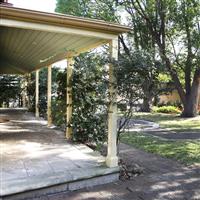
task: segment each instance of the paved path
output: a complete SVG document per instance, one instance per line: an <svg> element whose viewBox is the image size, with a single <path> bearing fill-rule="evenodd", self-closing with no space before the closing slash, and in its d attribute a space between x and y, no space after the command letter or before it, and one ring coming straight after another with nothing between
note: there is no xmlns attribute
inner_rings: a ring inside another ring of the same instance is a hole
<svg viewBox="0 0 200 200"><path fill-rule="evenodd" d="M24 191L28 191L34 188L35 189L63 183L70 183L79 180L87 179L87 177L93 177L101 175L113 173L114 168L109 168L105 167L105 158L85 145L71 143L67 142L62 131L59 131L53 128L48 128L46 125L46 121L42 120L36 120L33 114L23 111L25 110L16 109L4 110L0 109L0 118L3 123L0 123L0 196L3 196L13 194ZM111 182L106 180L106 183Z"/></svg>
<svg viewBox="0 0 200 200"><path fill-rule="evenodd" d="M159 128L154 129L145 131L142 131L147 134L151 134L151 135L160 137L165 139L172 140L194 140L198 139L199 141L200 137L200 132L191 131L187 132L177 132L165 129Z"/></svg>
<svg viewBox="0 0 200 200"><path fill-rule="evenodd" d="M200 130L194 130L178 132L167 129L161 128L160 129L159 125L153 122L142 120L131 119L126 126L129 131L144 132L144 133L170 140L193 140L200 139ZM122 123L124 119L122 117ZM200 121L199 122L200 124Z"/></svg>
<svg viewBox="0 0 200 200"><path fill-rule="evenodd" d="M120 155L126 162L131 163L136 163L144 167L144 172L142 175L134 177L132 180L120 181L110 184L95 187L70 193L63 193L46 196L33 200L110 200L176 200L200 200L200 166L196 166L186 167L172 160L166 159L156 155L144 152L144 151L135 149L125 144L121 144L120 149Z"/></svg>
<svg viewBox="0 0 200 200"><path fill-rule="evenodd" d="M134 148L124 144L120 144L120 157L127 163L138 164L144 168L144 172L142 175L134 177L132 180L120 181L113 183L77 191L69 193L61 193L45 196L41 196L32 200L102 200L169 200L200 200L200 166L196 166L186 167L180 164L175 161L168 159L149 153ZM28 127L24 126L24 128L19 135L19 133L14 133L16 129L21 124L18 124L13 130L13 134L18 134L18 137L25 134L27 140L31 139L29 134L26 135ZM48 129L44 128L47 130L42 137L42 141L47 141L54 142ZM18 118L17 115L10 117L13 119L12 124ZM35 142L38 136L35 134L34 138L32 138L31 142ZM58 137L56 143L60 143L63 138ZM27 119L27 115L24 115L24 119L30 120L32 119ZM38 130L38 125L32 128ZM5 134L8 136L5 136L9 138L9 134ZM22 154L18 156L24 156ZM28 149L23 149L28 151Z"/></svg>

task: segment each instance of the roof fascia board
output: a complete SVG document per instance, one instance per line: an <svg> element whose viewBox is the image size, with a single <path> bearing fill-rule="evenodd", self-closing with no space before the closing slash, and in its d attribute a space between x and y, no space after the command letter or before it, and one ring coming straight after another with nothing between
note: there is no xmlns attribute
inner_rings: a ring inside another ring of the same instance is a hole
<svg viewBox="0 0 200 200"><path fill-rule="evenodd" d="M31 22L20 21L11 19L5 19L1 18L0 21L0 26L11 27L27 29L34 30L44 31L58 33L69 34L82 36L95 38L106 39L110 40L116 38L116 35L114 34L105 33L92 31L88 30L83 30L75 28L63 27L58 26L54 25L50 25L37 23Z"/></svg>
<svg viewBox="0 0 200 200"><path fill-rule="evenodd" d="M94 31L111 33L117 35L126 32L130 32L131 28L126 26L114 23L108 22L101 20L92 19L88 18L74 16L55 13L50 13L38 11L36 11L24 9L12 7L0 6L0 10L1 18L16 19L24 21L32 22L36 22L44 24L49 24L53 25L57 24L57 25L66 27L73 26L78 28L82 30L83 29L89 29Z"/></svg>

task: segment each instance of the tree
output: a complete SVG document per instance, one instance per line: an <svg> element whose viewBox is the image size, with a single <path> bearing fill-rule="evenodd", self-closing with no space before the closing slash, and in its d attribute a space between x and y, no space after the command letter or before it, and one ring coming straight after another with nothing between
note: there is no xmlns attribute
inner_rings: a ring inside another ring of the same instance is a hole
<svg viewBox="0 0 200 200"><path fill-rule="evenodd" d="M106 68L104 67L106 59L100 59L101 56L93 53L85 53L87 54L82 54L78 57L75 58L74 69L72 80L73 109L72 123L73 135L73 139L76 141L91 144L91 143L100 144L105 141L107 128L106 129L107 121L107 108L108 104L107 99L107 86L108 84ZM61 112L53 114L55 123L60 126L65 125L66 113L63 107L67 108L66 107L66 71L62 72L62 71L58 73L56 82L58 83L57 94L54 103L53 110L60 110Z"/></svg>
<svg viewBox="0 0 200 200"><path fill-rule="evenodd" d="M118 93L121 97L121 101L126 102L127 100L127 105L134 104L134 102L139 100L143 100L143 102L140 110L144 112L151 112L151 107L153 103L153 99L161 92L161 86L159 78L159 73L162 68L160 61L155 61L149 53L141 50L140 51L130 52L130 57L125 54L121 54L119 60L119 64L117 70L118 89Z"/></svg>
<svg viewBox="0 0 200 200"><path fill-rule="evenodd" d="M179 1L171 0L151 0L147 1L135 0L136 1L128 0L119 0L118 3L124 6L127 11L134 21L136 14L140 20L144 22L148 28L149 32L154 40L160 56L164 63L166 69L170 75L175 85L181 99L184 108L182 116L187 117L192 117L197 115L198 100L200 83L200 49L199 51L200 43L200 2L197 0L183 0ZM182 84L180 74L184 74L184 81Z"/></svg>
<svg viewBox="0 0 200 200"><path fill-rule="evenodd" d="M0 106L2 107L4 103L8 108L10 102L20 104L21 98L21 91L22 93L21 86L21 77L16 75L1 75L0 78Z"/></svg>
<svg viewBox="0 0 200 200"><path fill-rule="evenodd" d="M133 70L135 72L132 76L128 76L131 82L135 82L135 86L138 90L138 97L143 100L141 108L141 111L146 112L151 112L152 101L161 91L159 78L159 75L163 70L160 60L156 54L155 43L146 25L135 13L131 20L129 18L129 25L132 26L134 31L130 32L125 39L122 34L119 37L122 48L120 52L120 56L127 64L128 62L131 67L126 68L130 70L129 72L125 69L127 74L131 74ZM127 66L125 63L124 68ZM126 53L126 56L122 55Z"/></svg>
<svg viewBox="0 0 200 200"><path fill-rule="evenodd" d="M152 100L157 93L158 89L158 72L160 71L160 67L156 68L158 62L155 58L155 43L152 39L151 35L148 33L148 29L144 23L140 21L137 16L131 23L134 27L134 32L130 33L128 37L125 38L121 35L119 38L120 43L122 48L120 48L119 55L120 64L125 64L123 67L125 68L127 63L133 67L127 67L131 71L123 70L130 74L135 71L134 76L137 76L137 80L132 78L129 75L130 81L135 81L134 84L138 91L142 91L139 93L140 98L143 99L143 102L141 110L144 111L149 112L152 104ZM75 0L72 1L68 0L57 0L57 7L56 11L67 13L75 15L105 20L115 22L120 22L121 15L122 9L116 1L112 0L98 0L94 1L88 0L83 0L79 1ZM136 54L138 57L137 61L141 60L136 66L134 61L131 57L135 58ZM139 83L138 79L142 79ZM133 90L128 91L133 93ZM144 61L145 59L145 63L141 63ZM133 61L132 65L130 61ZM136 101L133 98L132 101ZM141 52L142 56L139 55Z"/></svg>
<svg viewBox="0 0 200 200"><path fill-rule="evenodd" d="M115 1L111 0L57 0L56 8L55 11L61 13L68 14L76 16L79 16L91 18L100 19L108 21L116 21L117 17L116 12L117 7L116 9L117 4Z"/></svg>
<svg viewBox="0 0 200 200"><path fill-rule="evenodd" d="M80 16L90 17L90 10L89 12L90 8L88 6L88 4L92 1L88 0L77 0L79 1L75 0L57 0L56 8L55 11L57 12L71 15Z"/></svg>

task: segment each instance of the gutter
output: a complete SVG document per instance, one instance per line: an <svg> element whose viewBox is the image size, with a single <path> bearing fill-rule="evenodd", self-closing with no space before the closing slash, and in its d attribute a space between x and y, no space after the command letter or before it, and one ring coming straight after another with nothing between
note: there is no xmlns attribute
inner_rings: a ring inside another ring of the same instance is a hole
<svg viewBox="0 0 200 200"><path fill-rule="evenodd" d="M130 27L114 23L106 22L102 20L98 20L81 17L76 17L76 16L53 13L50 13L38 11L28 10L29 9L16 8L3 5L0 5L0 18L11 19L29 22L33 22L45 24L52 25L67 27L75 27L81 29L104 32L109 33L115 34L117 35L123 33L128 32L132 30Z"/></svg>

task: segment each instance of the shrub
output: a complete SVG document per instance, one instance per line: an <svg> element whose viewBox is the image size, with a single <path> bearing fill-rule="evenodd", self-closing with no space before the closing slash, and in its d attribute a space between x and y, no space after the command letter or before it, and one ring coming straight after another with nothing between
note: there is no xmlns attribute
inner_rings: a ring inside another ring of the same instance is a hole
<svg viewBox="0 0 200 200"><path fill-rule="evenodd" d="M107 88L108 84L106 80L107 73L104 68L104 61L97 55L91 53L87 53L80 56L76 57L74 67L72 79L73 111L72 118L73 140L78 142L87 143L96 143L97 145L102 143L106 141L107 135ZM63 128L66 128L66 71L58 73L56 83L57 81L57 93L55 99L53 103L53 120L56 125Z"/></svg>
<svg viewBox="0 0 200 200"><path fill-rule="evenodd" d="M97 55L91 52L89 53L83 54L75 58L74 70L73 71L72 79L73 111L72 118L73 140L78 142L87 143L95 143L99 146L106 141L107 137L108 97L108 72L105 67L104 67L108 60L103 56ZM63 130L67 129L66 128L66 70L61 70L56 68L52 68L52 119L54 124ZM39 77L40 83L40 115L45 118L47 109L47 69L45 68L39 71L40 79ZM34 112L35 108L35 98L33 94L35 93L35 75L36 74L32 73L30 79L31 79L30 83L27 88L29 96L33 96L30 100L31 107L30 110Z"/></svg>
<svg viewBox="0 0 200 200"><path fill-rule="evenodd" d="M118 104L118 108L121 112L125 112L127 110L127 106L126 103L120 103Z"/></svg>
<svg viewBox="0 0 200 200"><path fill-rule="evenodd" d="M153 107L153 112L160 113L169 113L180 114L181 112L177 107L173 106L162 106L160 107Z"/></svg>
<svg viewBox="0 0 200 200"><path fill-rule="evenodd" d="M176 107L181 109L182 107L182 103L178 100L176 101L170 101L166 103L161 103L157 104L158 107L167 106L171 106Z"/></svg>

